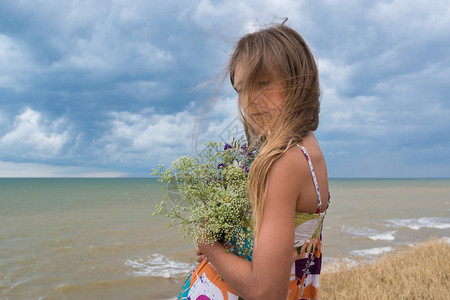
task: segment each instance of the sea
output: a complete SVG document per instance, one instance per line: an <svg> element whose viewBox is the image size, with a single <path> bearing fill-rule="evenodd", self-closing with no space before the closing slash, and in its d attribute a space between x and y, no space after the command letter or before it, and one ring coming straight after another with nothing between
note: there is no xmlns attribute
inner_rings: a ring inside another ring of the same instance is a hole
<svg viewBox="0 0 450 300"><path fill-rule="evenodd" d="M153 216L154 206L162 200L161 184L154 178L110 178L106 179L46 178L0 178L0 299L175 299L185 279L195 266L195 245L183 237L177 228L167 226L168 220L162 216ZM369 261L392 251L399 246L406 246L434 237L450 241L450 179L330 179L331 202L325 219L323 231L323 271L327 272L338 261Z"/></svg>

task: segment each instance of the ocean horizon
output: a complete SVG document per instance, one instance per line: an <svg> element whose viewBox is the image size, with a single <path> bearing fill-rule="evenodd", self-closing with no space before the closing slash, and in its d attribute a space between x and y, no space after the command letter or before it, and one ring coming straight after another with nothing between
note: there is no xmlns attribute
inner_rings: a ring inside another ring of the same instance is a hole
<svg viewBox="0 0 450 300"><path fill-rule="evenodd" d="M173 299L177 294L184 280L195 266L195 246L181 235L177 228L167 226L168 219L161 216L152 216L155 204L162 200L161 184L154 178L131 177L127 178L0 178L0 299ZM401 246L407 245L433 237L450 241L450 178L330 178L331 202L324 222L323 237L324 272L338 260L370 261Z"/></svg>

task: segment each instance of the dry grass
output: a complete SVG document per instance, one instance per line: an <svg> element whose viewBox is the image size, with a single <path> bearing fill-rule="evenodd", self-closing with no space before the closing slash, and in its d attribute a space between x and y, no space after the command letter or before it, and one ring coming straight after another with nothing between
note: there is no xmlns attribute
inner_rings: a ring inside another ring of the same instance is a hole
<svg viewBox="0 0 450 300"><path fill-rule="evenodd" d="M412 247L407 246L396 250L378 259L375 263L367 264L362 264L356 267L348 268L343 264L336 273L322 273L320 281L320 296L321 300L336 299L441 299L450 299L450 245L444 241L435 238L422 243L417 243Z"/></svg>

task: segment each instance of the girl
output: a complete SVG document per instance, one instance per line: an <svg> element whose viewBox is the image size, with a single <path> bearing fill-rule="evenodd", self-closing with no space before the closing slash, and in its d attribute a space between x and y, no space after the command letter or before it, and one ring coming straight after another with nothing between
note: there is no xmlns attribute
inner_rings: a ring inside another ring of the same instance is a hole
<svg viewBox="0 0 450 300"><path fill-rule="evenodd" d="M303 38L295 31L283 23L246 35L240 39L236 46L228 67L232 84L238 94L241 117L250 145L261 144L260 152L250 169L248 183L248 193L254 216L254 240L241 247L234 240L226 243L198 244L197 257L201 262L185 283L179 295L179 299L305 299L318 299L319 276L321 264L321 230L329 199L326 163L314 133L319 124L319 83L317 67L313 55Z"/></svg>

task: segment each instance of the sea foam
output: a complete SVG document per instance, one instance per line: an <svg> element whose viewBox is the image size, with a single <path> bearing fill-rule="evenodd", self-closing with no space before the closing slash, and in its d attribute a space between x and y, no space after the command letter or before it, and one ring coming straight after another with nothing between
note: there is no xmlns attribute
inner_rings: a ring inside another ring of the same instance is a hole
<svg viewBox="0 0 450 300"><path fill-rule="evenodd" d="M374 240L394 240L395 238L393 234L397 232L395 231L391 231L389 232L388 232L380 234L369 236L369 239Z"/></svg>
<svg viewBox="0 0 450 300"><path fill-rule="evenodd" d="M353 236L363 237L367 237L369 236L378 234L378 232L370 228L365 227L357 228L347 225L342 225L341 227L341 231L345 232Z"/></svg>
<svg viewBox="0 0 450 300"><path fill-rule="evenodd" d="M169 258L163 255L157 253L148 256L144 258L126 260L125 265L132 267L133 271L129 272L129 275L136 276L149 276L156 277L171 278L177 276L189 274L195 267L193 264L181 262L169 259Z"/></svg>
<svg viewBox="0 0 450 300"><path fill-rule="evenodd" d="M406 227L415 230L419 230L422 228L446 229L450 228L450 218L428 217L420 217L422 218L402 219L396 219L386 220L390 223L388 226L397 228Z"/></svg>
<svg viewBox="0 0 450 300"><path fill-rule="evenodd" d="M351 226L343 225L341 228L341 230L350 234L355 237L365 237L375 241L376 240L394 240L395 238L394 233L395 235L396 231L380 232L370 228L365 227L361 228L355 228Z"/></svg>
<svg viewBox="0 0 450 300"><path fill-rule="evenodd" d="M374 248L358 250L354 250L350 252L350 253L361 256L374 256L379 255L386 252L392 251L392 247L381 247L377 248Z"/></svg>

